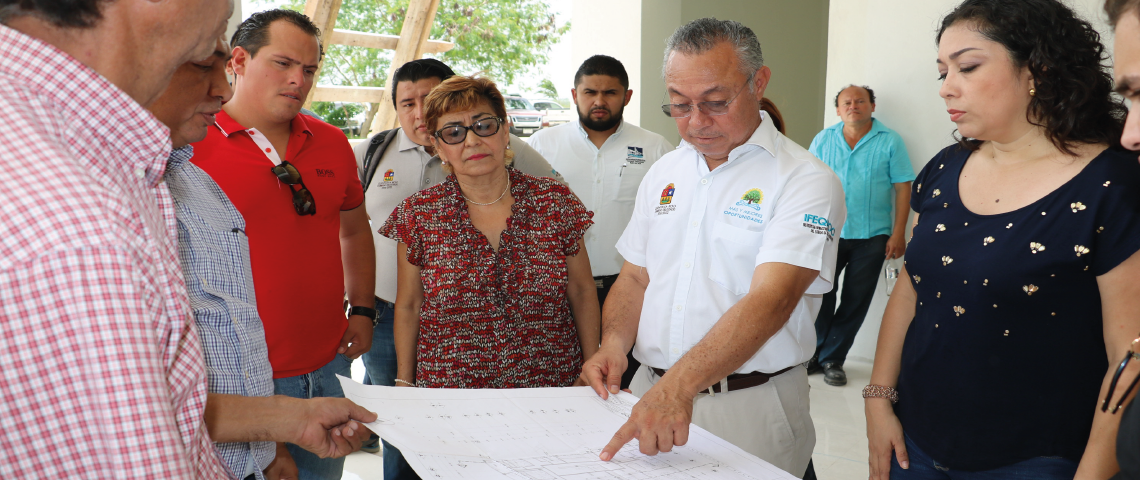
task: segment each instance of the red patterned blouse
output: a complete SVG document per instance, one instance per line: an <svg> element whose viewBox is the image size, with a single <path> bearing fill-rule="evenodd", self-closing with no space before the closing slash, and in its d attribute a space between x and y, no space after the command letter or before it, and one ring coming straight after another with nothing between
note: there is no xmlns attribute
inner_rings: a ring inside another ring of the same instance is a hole
<svg viewBox="0 0 1140 480"><path fill-rule="evenodd" d="M579 376L583 360L581 347L567 297L568 273L565 256L578 254L579 241L592 223L592 215L566 186L545 178L536 178L509 168L514 206L501 235L499 251L495 251L482 233L473 226L454 174L442 183L404 199L381 228L380 233L407 245L407 260L420 268L424 293L418 338L416 385L431 388L517 388L570 386Z"/></svg>

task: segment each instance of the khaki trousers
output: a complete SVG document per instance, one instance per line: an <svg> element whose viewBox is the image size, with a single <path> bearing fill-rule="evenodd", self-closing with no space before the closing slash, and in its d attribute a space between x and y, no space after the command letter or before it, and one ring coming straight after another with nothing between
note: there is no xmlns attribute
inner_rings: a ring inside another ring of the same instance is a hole
<svg viewBox="0 0 1140 480"><path fill-rule="evenodd" d="M809 388L806 370L803 366L797 366L791 370L773 378L763 385L741 390L710 395L706 393L698 394L694 403L692 422L744 450L798 477L802 477L806 471L816 440L814 425L810 417L809 400ZM630 386L634 395L643 396L660 378L644 365L637 372Z"/></svg>

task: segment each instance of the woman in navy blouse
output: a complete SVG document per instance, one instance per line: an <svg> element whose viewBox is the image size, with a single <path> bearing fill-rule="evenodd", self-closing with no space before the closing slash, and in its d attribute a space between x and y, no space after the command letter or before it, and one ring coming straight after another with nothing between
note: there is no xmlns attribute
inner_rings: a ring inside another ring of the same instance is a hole
<svg viewBox="0 0 1140 480"><path fill-rule="evenodd" d="M944 19L937 39L941 94L963 140L936 155L913 182L912 207L917 214L902 276L889 302L880 331L871 385L865 390L871 479L1051 478L1106 478L1115 473L1114 442L1120 416L1100 411L1097 396L1104 396L1114 368L1140 330L1140 178L1140 163L1118 146L1125 110L1111 95L1112 81L1102 61L1105 52L1093 27L1057 0L966 0Z"/></svg>

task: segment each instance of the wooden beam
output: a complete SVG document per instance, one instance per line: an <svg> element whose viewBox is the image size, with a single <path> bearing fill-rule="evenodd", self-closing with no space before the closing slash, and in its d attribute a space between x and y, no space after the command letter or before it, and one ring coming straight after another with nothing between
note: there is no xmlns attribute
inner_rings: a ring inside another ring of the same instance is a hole
<svg viewBox="0 0 1140 480"><path fill-rule="evenodd" d="M347 30L335 29L328 43L333 44L379 49L396 50L400 36L360 32ZM432 40L427 40L423 45L423 50L421 54L438 53L446 52L454 48L454 43Z"/></svg>
<svg viewBox="0 0 1140 480"><path fill-rule="evenodd" d="M420 58L424 50L424 44L430 32L440 0L411 0L401 30L400 38L388 74L388 87L393 89L392 80L392 73L406 62ZM370 128L370 132L378 132L395 127L397 118L391 96L387 94L379 105L379 109Z"/></svg>
<svg viewBox="0 0 1140 480"><path fill-rule="evenodd" d="M304 11L304 14L312 20L322 33L321 43L326 52L330 44L328 40L332 36L325 32L334 32L336 21L343 0L307 0ZM310 91L304 103L303 107L311 109L312 98L317 89L313 87ZM326 59L322 57L316 73L313 79L313 84L316 85L322 70Z"/></svg>
<svg viewBox="0 0 1140 480"><path fill-rule="evenodd" d="M310 97L312 102L340 102L363 103L381 103L386 95L386 89L382 87L327 86L316 86L312 91Z"/></svg>

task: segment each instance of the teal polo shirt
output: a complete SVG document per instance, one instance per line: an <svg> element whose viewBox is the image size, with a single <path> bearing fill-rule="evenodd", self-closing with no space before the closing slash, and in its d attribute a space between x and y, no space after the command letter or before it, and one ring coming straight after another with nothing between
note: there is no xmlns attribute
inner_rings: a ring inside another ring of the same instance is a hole
<svg viewBox="0 0 1140 480"><path fill-rule="evenodd" d="M853 150L847 143L842 132L844 124L840 122L820 132L812 141L809 151L832 169L841 181L846 199L847 219L839 236L845 239L867 239L882 234L891 235L893 227L892 209L894 202L894 191L893 184L914 181L915 174L903 140L896 132L888 128L876 119L872 119L872 128L856 145Z"/></svg>

